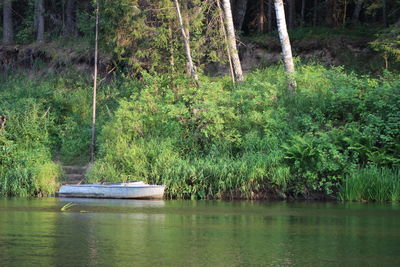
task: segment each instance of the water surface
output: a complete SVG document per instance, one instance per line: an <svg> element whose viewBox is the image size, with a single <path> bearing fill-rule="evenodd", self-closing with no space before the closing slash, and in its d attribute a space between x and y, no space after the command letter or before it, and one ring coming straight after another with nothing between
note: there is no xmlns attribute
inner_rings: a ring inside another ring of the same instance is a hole
<svg viewBox="0 0 400 267"><path fill-rule="evenodd" d="M327 266L347 265L358 266L400 266L400 206L396 204L330 203L241 202L205 201L152 201L73 199L43 198L45 199L0 199L0 266L176 266ZM77 204L63 213L61 209L68 201Z"/></svg>

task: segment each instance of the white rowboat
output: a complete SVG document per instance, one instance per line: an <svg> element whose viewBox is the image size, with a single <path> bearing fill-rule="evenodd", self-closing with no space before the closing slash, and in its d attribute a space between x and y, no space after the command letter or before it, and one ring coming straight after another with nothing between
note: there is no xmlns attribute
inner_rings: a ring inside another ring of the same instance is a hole
<svg viewBox="0 0 400 267"><path fill-rule="evenodd" d="M165 186L161 185L149 185L142 182L133 182L129 183L101 184L68 185L61 186L58 196L63 197L70 197L93 198L107 198L130 199L159 199L163 197Z"/></svg>

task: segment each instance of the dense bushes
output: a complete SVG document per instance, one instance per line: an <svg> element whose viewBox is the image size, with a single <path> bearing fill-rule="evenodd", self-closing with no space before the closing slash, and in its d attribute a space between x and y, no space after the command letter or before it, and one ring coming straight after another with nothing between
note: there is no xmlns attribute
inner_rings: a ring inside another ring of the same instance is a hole
<svg viewBox="0 0 400 267"><path fill-rule="evenodd" d="M228 78L202 79L199 89L184 77L168 75L151 76L144 73L142 80L121 77L101 86L99 93L99 150L97 161L88 173L88 182L142 180L152 183L166 184L168 197L193 198L307 198L338 197L351 200L394 200L395 192L384 197L362 192L373 186L376 193L384 181L391 181L391 188L397 188L400 163L400 80L398 75L387 73L379 78L346 74L341 68L327 69L317 65L299 65L297 74L298 90L296 95L287 95L285 78L281 67L272 67L249 74L244 82L233 87ZM86 163L89 148L90 130L91 83L89 77L72 73L31 80L14 75L0 85L0 114L8 117L6 128L0 132L0 194L5 195L24 195L47 194L54 192L61 169L50 160L58 159L64 162ZM370 178L361 178L371 169Z"/></svg>
<svg viewBox="0 0 400 267"><path fill-rule="evenodd" d="M52 123L50 118L46 116L44 107L31 98L9 100L3 98L0 106L0 114L4 114L7 118L7 123L5 128L0 133L0 196L16 196L45 195L54 193L57 187L57 178L60 174L60 170L58 166L51 161L51 156L49 147L50 143L50 139L48 133L48 128Z"/></svg>
<svg viewBox="0 0 400 267"><path fill-rule="evenodd" d="M4 130L0 131L0 195L14 196L45 195L54 193L58 186L58 179L62 174L59 163L84 165L88 162L91 122L92 81L89 75L80 73L74 70L64 69L61 73L35 74L35 78L18 74L10 75L0 80L0 115L5 115L7 120ZM98 95L98 104L99 128L110 119L111 112L117 105L116 98L121 99L126 95L131 94L127 90L137 81L128 79L118 79L103 86Z"/></svg>
<svg viewBox="0 0 400 267"><path fill-rule="evenodd" d="M233 88L227 80L202 80L200 88L196 88L183 78L161 76L144 78L144 85L135 89L129 100L122 100L112 122L102 129L100 157L89 173L90 181L143 180L152 183L166 183L170 197L215 198L241 197L245 198L299 196L310 198L317 196L336 196L344 177L360 168L370 165L399 168L400 81L396 75L389 74L379 79L346 74L340 68L328 70L316 65L300 66L297 75L299 90L294 97L286 95L285 79L279 66L254 72L248 76L245 82Z"/></svg>

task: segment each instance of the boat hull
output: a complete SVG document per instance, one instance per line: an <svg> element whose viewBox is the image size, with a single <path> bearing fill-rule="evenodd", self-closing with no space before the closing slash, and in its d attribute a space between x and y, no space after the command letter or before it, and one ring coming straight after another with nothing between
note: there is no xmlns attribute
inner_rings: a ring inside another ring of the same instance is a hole
<svg viewBox="0 0 400 267"><path fill-rule="evenodd" d="M159 199L163 198L165 186L153 185L98 185L67 185L61 186L58 196L63 197L67 197L90 198L105 198L128 199Z"/></svg>

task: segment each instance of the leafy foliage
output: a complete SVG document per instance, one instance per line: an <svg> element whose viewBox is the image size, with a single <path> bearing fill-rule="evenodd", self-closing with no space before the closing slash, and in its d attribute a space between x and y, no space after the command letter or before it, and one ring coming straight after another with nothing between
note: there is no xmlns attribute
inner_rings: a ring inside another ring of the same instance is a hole
<svg viewBox="0 0 400 267"><path fill-rule="evenodd" d="M153 183L163 183L168 185L168 192L171 197L200 198L228 198L233 197L254 198L270 196L311 198L320 194L335 196L345 176L353 170L371 164L384 167L399 168L400 91L398 75L389 74L381 79L346 74L339 68L327 70L317 65L300 66L297 75L299 91L296 96L286 96L284 73L279 66L257 71L248 76L246 81L235 88L226 80L211 80L203 78L201 88L196 88L183 78L164 76L144 76L144 86L133 88L131 98L121 101L112 123L105 126L102 131L100 157L89 173L90 181L143 180Z"/></svg>
<svg viewBox="0 0 400 267"><path fill-rule="evenodd" d="M385 58L386 61L389 56L392 56L396 61L400 61L400 22L399 22L389 28L384 30L379 34L377 34L377 38L372 42L370 43L372 47L373 48L378 51L383 52L383 54Z"/></svg>

